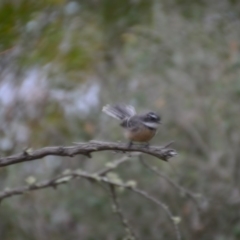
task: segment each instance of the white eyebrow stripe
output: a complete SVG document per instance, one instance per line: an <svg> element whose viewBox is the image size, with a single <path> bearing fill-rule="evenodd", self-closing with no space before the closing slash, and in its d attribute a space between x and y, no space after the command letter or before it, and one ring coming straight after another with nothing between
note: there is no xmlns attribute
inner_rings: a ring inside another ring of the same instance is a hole
<svg viewBox="0 0 240 240"><path fill-rule="evenodd" d="M158 116L156 114L150 113L149 115L153 118L158 119Z"/></svg>

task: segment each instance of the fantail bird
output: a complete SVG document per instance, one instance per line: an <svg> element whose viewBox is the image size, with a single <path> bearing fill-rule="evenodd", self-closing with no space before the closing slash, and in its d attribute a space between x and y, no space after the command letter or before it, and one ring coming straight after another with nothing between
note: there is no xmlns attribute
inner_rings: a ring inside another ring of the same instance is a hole
<svg viewBox="0 0 240 240"><path fill-rule="evenodd" d="M125 137L129 140L129 147L131 146L133 142L143 142L149 144L149 141L155 136L158 127L161 122L161 118L159 115L152 111L148 112L144 114L136 114L136 111L134 107L130 105L118 104L114 105L107 105L103 107L102 111L109 115L110 116L117 119L121 121L120 126L124 127L124 133Z"/></svg>

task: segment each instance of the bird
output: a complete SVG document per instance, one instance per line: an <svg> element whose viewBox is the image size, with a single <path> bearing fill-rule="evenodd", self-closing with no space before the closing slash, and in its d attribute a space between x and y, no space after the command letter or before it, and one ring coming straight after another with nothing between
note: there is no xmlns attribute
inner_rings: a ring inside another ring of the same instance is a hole
<svg viewBox="0 0 240 240"><path fill-rule="evenodd" d="M149 142L155 135L159 126L161 123L161 119L160 115L153 111L148 112L143 114L137 114L135 109L133 106L124 104L118 104L112 105L108 104L103 107L102 111L108 115L120 121L120 125L124 130L124 134L128 141L128 145L129 149L132 146L133 142L143 143L147 144L144 146L149 147Z"/></svg>

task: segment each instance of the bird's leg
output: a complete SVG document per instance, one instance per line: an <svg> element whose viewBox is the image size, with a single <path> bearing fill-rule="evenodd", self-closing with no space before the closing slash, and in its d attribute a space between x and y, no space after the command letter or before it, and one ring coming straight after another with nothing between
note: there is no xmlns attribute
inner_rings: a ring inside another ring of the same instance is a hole
<svg viewBox="0 0 240 240"><path fill-rule="evenodd" d="M127 147L130 148L132 148L130 147L134 144L133 143L132 141L129 141Z"/></svg>
<svg viewBox="0 0 240 240"><path fill-rule="evenodd" d="M150 146L149 142L146 142L144 145L145 148L149 148L149 144Z"/></svg>

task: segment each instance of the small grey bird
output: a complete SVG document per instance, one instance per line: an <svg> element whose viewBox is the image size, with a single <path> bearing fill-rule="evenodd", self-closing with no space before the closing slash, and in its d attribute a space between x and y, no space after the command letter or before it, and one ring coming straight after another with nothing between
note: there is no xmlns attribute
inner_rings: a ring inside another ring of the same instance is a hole
<svg viewBox="0 0 240 240"><path fill-rule="evenodd" d="M125 137L129 140L129 147L131 147L133 141L134 142L144 142L148 145L150 140L155 136L158 127L161 122L161 118L159 115L152 111L148 112L144 114L136 114L136 111L134 107L130 105L121 104L117 104L115 105L107 105L103 107L102 111L109 115L110 116L117 119L121 121L120 125L125 129L124 133Z"/></svg>

